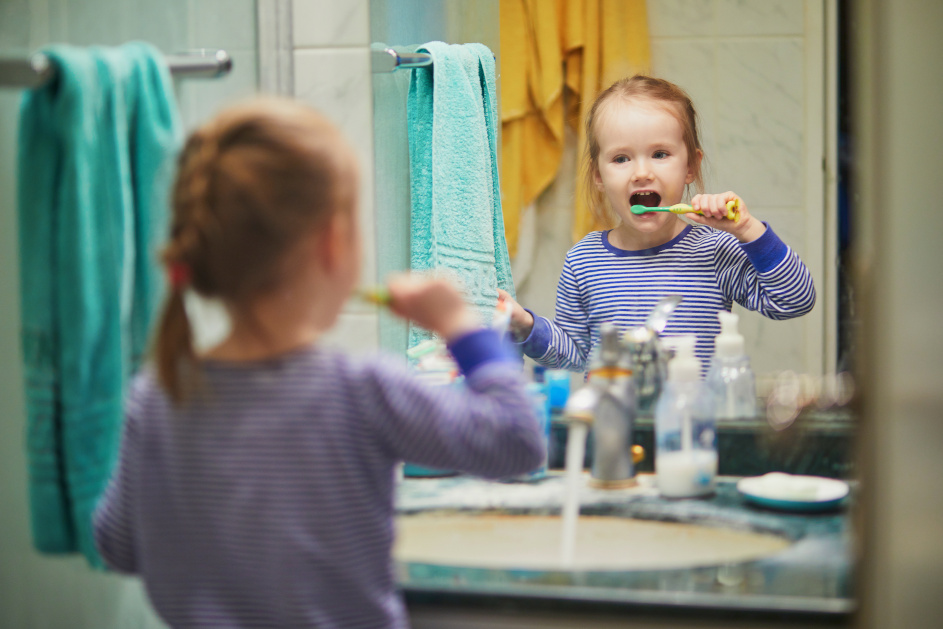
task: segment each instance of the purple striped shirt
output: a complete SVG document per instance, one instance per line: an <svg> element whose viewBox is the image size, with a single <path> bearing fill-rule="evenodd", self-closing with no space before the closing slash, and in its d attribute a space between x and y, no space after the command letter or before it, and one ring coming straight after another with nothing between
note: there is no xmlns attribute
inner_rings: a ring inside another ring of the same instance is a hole
<svg viewBox="0 0 943 629"><path fill-rule="evenodd" d="M395 588L392 560L395 465L399 460L493 477L522 473L540 465L545 448L518 364L509 360L494 331L482 330L460 339L451 349L466 376L465 387L431 387L415 379L400 362L382 358L358 359L317 346L269 360L237 364L207 361L203 368L206 394L178 408L172 405L148 369L136 378L129 396L119 463L95 513L95 540L107 564L119 571L141 575L155 610L173 627L407 627L405 608Z"/></svg>

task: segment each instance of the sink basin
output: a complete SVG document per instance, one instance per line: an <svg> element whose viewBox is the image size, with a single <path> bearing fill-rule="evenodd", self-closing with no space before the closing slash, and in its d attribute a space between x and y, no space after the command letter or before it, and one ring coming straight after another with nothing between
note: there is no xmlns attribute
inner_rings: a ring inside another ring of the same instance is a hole
<svg viewBox="0 0 943 629"><path fill-rule="evenodd" d="M618 571L651 570L712 566L750 561L776 554L790 546L792 541L780 535L718 526L604 515L581 515L578 521L574 563L566 570L587 571ZM398 516L394 557L401 562L477 568L531 570L561 570L562 521L558 515L511 514L498 510L477 512L449 511L430 511Z"/></svg>

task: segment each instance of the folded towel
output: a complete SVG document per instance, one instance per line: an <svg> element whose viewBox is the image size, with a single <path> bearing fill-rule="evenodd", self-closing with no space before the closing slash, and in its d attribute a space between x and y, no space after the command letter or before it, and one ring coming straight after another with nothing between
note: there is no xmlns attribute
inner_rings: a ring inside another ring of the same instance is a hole
<svg viewBox="0 0 943 629"><path fill-rule="evenodd" d="M118 48L87 48L53 46L44 51L58 69L55 82L24 94L20 111L18 170L18 209L22 336L27 414L27 443L33 540L37 550L53 553L82 552L93 566L102 566L91 534L91 515L116 459L122 421L122 398L125 384L145 353L149 328L158 303L161 281L154 249L164 237L168 212L164 203L173 157L183 140L171 80L161 54L145 43L130 43Z"/></svg>
<svg viewBox="0 0 943 629"><path fill-rule="evenodd" d="M411 269L444 271L461 281L466 295L485 321L489 320L495 309L498 287L513 293L510 265L505 238L497 168L495 82L494 56L486 46L479 44L452 45L432 41L417 50L432 55L433 66L413 69L407 102L410 156L411 194ZM430 337L426 331L411 326L409 347Z"/></svg>

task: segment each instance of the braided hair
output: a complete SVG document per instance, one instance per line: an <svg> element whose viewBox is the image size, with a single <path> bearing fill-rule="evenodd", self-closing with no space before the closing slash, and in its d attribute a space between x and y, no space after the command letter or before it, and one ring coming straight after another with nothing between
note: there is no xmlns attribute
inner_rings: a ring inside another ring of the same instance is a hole
<svg viewBox="0 0 943 629"><path fill-rule="evenodd" d="M184 291L191 289L202 296L221 300L227 307L247 313L254 300L279 287L286 274L285 259L301 240L328 222L336 210L351 211L356 201L356 173L351 150L337 129L321 114L298 102L285 99L259 98L224 110L190 135L178 160L177 177L173 188L171 232L161 257L170 278L170 291L157 329L155 356L159 380L175 402L182 402L198 377L194 370L198 363L184 301Z"/></svg>

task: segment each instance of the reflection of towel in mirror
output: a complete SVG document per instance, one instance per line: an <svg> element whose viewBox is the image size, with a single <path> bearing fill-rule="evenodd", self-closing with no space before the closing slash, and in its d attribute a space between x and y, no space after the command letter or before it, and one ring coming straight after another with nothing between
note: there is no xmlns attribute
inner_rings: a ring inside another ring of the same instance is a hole
<svg viewBox="0 0 943 629"><path fill-rule="evenodd" d="M24 95L20 112L18 182L18 209L22 332L27 420L29 473L33 542L39 551L54 553L82 552L93 566L102 566L91 535L91 514L116 459L123 417L122 400L126 380L142 359L161 286L155 248L165 235L167 212L163 200L175 153L183 139L169 73L159 53L146 43L131 43L118 48L51 47L45 51L57 69L56 81Z"/></svg>
<svg viewBox="0 0 943 629"><path fill-rule="evenodd" d="M413 69L408 99L411 191L411 269L416 270L434 270L447 273L460 281L468 299L487 323L494 311L498 288L514 293L505 238L497 171L495 83L494 57L488 48L480 44L449 45L441 42L431 42L417 49L433 56L433 66ZM411 327L409 347L430 336L427 332Z"/></svg>

